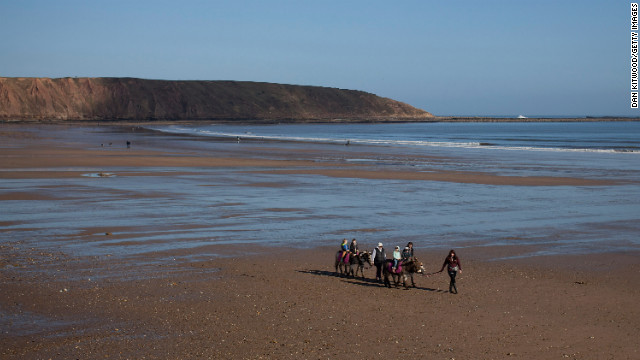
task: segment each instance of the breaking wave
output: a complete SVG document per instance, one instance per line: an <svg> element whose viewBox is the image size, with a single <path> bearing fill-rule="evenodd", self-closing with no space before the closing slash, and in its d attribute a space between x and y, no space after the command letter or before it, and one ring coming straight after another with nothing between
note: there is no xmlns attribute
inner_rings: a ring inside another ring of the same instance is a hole
<svg viewBox="0 0 640 360"><path fill-rule="evenodd" d="M216 128L224 126L212 125L187 127L183 126L148 127L151 129L168 133L190 135L217 138L224 138L244 140L318 143L331 144L368 145L384 146L459 148L518 151L575 152L609 153L632 154L640 154L640 148L634 144L613 144L618 140L613 140L609 143L577 138L565 137L561 139L536 137L530 137L515 138L511 136L499 137L491 134L491 140L484 141L471 141L467 138L453 134L447 140L442 138L423 140L412 139L416 134L401 131L387 133L377 137L365 136L371 134L353 133L347 131L354 125L334 124L336 125L324 125L323 130L326 126L343 127L334 134L313 135L309 134L270 134L261 132L264 128L254 127L258 131L243 131L239 128L231 131L221 131ZM286 125L277 125L282 132L286 132ZM344 136L347 132L350 136Z"/></svg>

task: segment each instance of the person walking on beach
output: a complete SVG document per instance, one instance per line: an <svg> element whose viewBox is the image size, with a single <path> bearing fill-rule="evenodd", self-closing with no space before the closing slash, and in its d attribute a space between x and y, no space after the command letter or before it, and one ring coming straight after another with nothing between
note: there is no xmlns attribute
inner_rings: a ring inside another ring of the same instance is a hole
<svg viewBox="0 0 640 360"><path fill-rule="evenodd" d="M456 252L452 249L449 254L446 258L440 271L439 272L443 271L446 266L447 268L450 279L449 292L457 294L458 293L455 279L458 272L462 273L461 264Z"/></svg>
<svg viewBox="0 0 640 360"><path fill-rule="evenodd" d="M374 264L376 267L376 281L380 281L382 277L382 266L385 264L386 260L386 255L385 251L381 242L379 242L377 247L373 249L372 256L374 260Z"/></svg>

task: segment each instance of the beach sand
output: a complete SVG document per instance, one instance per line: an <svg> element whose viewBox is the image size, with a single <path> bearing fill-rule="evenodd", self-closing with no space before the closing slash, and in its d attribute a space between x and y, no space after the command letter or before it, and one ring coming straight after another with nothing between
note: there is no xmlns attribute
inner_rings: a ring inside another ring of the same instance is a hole
<svg viewBox="0 0 640 360"><path fill-rule="evenodd" d="M124 256L71 254L37 246L37 241L5 241L0 242L0 358L5 359L289 359L420 358L435 359L640 359L637 337L640 330L639 290L640 268L638 253L613 253L569 256L517 257L531 249L513 247L467 246L459 251L463 272L458 277L458 294L449 294L447 273L431 274L439 270L448 248L422 250L417 243L416 254L431 276L416 276L417 288L391 290L376 282L374 268L365 269L365 279L337 277L333 267L335 247L296 249L273 247L214 245ZM594 179L505 177L493 174L432 173L438 178L401 172L377 174L369 167L339 163L319 163L311 159L289 158L283 153L268 157L236 152L205 154L170 146L135 148L142 140L134 137L132 149L85 146L88 139L63 141L39 128L12 126L1 131L1 179L51 179L80 176L87 172L77 168L143 167L144 171L119 172L119 176L146 176L156 166L164 171L155 175L170 177L189 172L191 167L229 167L274 173L304 173L313 175L400 178L425 176L420 180L501 184L598 184ZM0 201L39 199L43 194L16 190L3 192ZM118 237L118 228L92 230L85 240L107 236ZM0 232L6 240L11 234L10 223L0 217ZM203 253L219 254L206 260L196 255ZM279 186L275 183L254 186Z"/></svg>

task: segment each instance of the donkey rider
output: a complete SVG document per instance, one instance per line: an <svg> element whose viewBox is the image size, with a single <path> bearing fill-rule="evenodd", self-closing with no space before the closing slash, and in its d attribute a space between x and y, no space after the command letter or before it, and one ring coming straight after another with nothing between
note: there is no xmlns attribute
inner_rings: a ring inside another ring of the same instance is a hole
<svg viewBox="0 0 640 360"><path fill-rule="evenodd" d="M343 262L345 257L349 251L349 248L346 237L342 241L340 248L341 248L342 254L341 259Z"/></svg>
<svg viewBox="0 0 640 360"><path fill-rule="evenodd" d="M357 242L355 238L353 238L349 247L349 251L350 251L352 255L358 255L358 251L359 253Z"/></svg>

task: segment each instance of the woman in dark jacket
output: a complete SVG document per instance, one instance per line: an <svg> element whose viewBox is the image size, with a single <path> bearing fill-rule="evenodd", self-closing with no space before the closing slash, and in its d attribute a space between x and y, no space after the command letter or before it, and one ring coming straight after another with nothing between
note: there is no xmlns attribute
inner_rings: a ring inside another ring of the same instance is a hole
<svg viewBox="0 0 640 360"><path fill-rule="evenodd" d="M450 277L450 281L449 292L457 294L458 293L455 280L456 275L458 272L462 273L461 264L459 259L454 250L452 249L449 254L446 258L440 271L439 272L443 271L446 266Z"/></svg>

